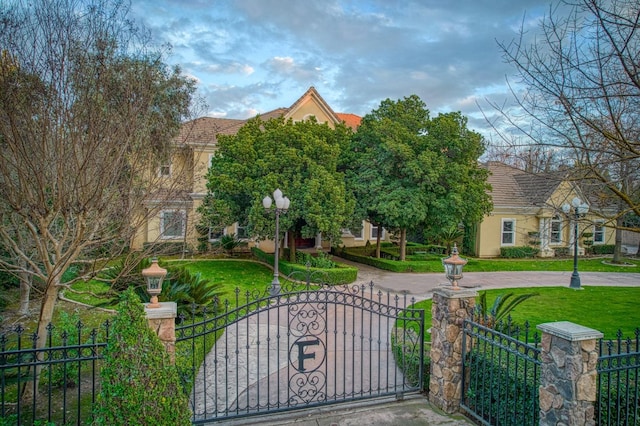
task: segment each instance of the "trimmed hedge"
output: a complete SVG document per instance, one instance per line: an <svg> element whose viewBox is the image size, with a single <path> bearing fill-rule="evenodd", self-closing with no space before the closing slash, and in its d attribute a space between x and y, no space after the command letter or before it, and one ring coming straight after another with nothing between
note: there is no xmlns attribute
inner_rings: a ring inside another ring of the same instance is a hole
<svg viewBox="0 0 640 426"><path fill-rule="evenodd" d="M346 249L347 248L332 248L332 254L354 262L360 263L381 269L396 272L441 272L438 264L438 271L433 271L433 262L415 261L400 261L385 259L383 258L379 259L362 254L359 253L365 253L364 247Z"/></svg>
<svg viewBox="0 0 640 426"><path fill-rule="evenodd" d="M604 254L613 254L615 249L615 245L593 245L591 248L592 252L599 255Z"/></svg>
<svg viewBox="0 0 640 426"><path fill-rule="evenodd" d="M334 285L339 284L346 284L354 282L357 278L357 268L338 263L338 267L329 269L321 268L310 268L311 272L319 271L323 274L315 274L311 276L311 282L318 283L325 283ZM289 275L294 272L301 272L306 274L307 270L307 266L279 260L279 271L284 275ZM270 265L274 265L274 254L268 254L253 246L251 250L253 255L259 260Z"/></svg>
<svg viewBox="0 0 640 426"><path fill-rule="evenodd" d="M525 258L536 257L540 250L539 249L527 246L520 246L516 247L504 247L500 248L500 256L504 258Z"/></svg>

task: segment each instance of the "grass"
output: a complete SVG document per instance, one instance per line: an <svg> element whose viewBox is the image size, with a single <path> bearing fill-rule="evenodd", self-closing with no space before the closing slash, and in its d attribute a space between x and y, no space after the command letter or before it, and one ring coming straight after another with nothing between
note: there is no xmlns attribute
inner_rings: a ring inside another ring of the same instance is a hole
<svg viewBox="0 0 640 426"><path fill-rule="evenodd" d="M209 280L215 283L220 283L224 289L220 297L221 300L228 300L231 304L235 306L236 294L236 289L239 289L238 296L242 304L242 296L246 301L247 294L251 295L257 291L265 292L273 279L273 274L272 270L261 264L256 262L241 260L208 260L206 261L182 261L172 262L173 266L183 264L191 273L199 273L203 279Z"/></svg>
<svg viewBox="0 0 640 426"><path fill-rule="evenodd" d="M535 259L468 259L468 262L464 269L467 272L487 272L510 271L571 271L573 268L573 259L547 259L537 258ZM635 265L635 267L613 265L602 262L610 258L579 258L578 263L580 271L591 272L640 272L640 260L628 258L624 259L625 262Z"/></svg>
<svg viewBox="0 0 640 426"><path fill-rule="evenodd" d="M616 338L618 330L622 330L623 336L633 337L635 328L640 327L640 312L636 302L640 300L640 287L597 287L583 286L581 290L574 290L567 287L548 287L486 290L488 303L490 307L497 296L511 292L515 295L534 292L539 294L517 306L511 313L513 322L522 326L527 320L530 324L531 334L536 331L536 326L543 323L561 321L568 321L600 331L604 334L605 339L612 339ZM424 300L411 307L425 310L426 318L430 317L432 300ZM427 320L425 324L425 331L431 327L431 321ZM430 342L430 334L425 332L425 340Z"/></svg>

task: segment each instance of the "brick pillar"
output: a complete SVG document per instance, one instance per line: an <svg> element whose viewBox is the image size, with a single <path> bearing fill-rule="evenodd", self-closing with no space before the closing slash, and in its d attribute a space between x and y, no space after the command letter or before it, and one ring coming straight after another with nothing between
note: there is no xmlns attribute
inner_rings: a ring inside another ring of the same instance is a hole
<svg viewBox="0 0 640 426"><path fill-rule="evenodd" d="M541 324L537 327L542 333L541 350L541 368L539 394L540 408L540 425L595 426L595 405L597 390L597 362L598 358L597 339L602 338L603 334L598 331L566 321Z"/></svg>
<svg viewBox="0 0 640 426"><path fill-rule="evenodd" d="M177 306L175 302L162 302L158 308L148 308L146 303L145 306L145 311L150 328L155 331L170 356L171 362L173 365L175 362L175 344L176 340L175 333L175 319L177 315Z"/></svg>
<svg viewBox="0 0 640 426"><path fill-rule="evenodd" d="M464 319L472 318L477 291L465 289L453 290L450 286L434 289L432 308L431 348L430 355L431 360L430 369L429 399L437 407L448 413L455 413L459 410L462 394L461 382L462 378L462 328Z"/></svg>

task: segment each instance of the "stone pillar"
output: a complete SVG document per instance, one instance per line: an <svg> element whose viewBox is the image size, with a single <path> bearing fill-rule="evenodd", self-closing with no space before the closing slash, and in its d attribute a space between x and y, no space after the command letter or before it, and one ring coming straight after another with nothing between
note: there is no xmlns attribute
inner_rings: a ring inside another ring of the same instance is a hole
<svg viewBox="0 0 640 426"><path fill-rule="evenodd" d="M177 304L174 302L162 302L158 308L148 308L146 303L145 306L145 311L150 328L155 331L170 356L171 362L173 365L175 362L175 344L176 340L175 333L175 319L177 315Z"/></svg>
<svg viewBox="0 0 640 426"><path fill-rule="evenodd" d="M541 364L539 395L540 407L540 425L595 426L595 405L597 390L597 362L598 358L597 339L602 338L603 334L598 331L566 321L541 324L536 327L542 332L541 349Z"/></svg>
<svg viewBox="0 0 640 426"><path fill-rule="evenodd" d="M468 318L472 318L477 291L465 289L453 290L451 286L434 289L432 308L431 348L430 355L431 360L430 369L429 399L437 407L448 413L455 413L459 410L462 394L462 333L463 321Z"/></svg>

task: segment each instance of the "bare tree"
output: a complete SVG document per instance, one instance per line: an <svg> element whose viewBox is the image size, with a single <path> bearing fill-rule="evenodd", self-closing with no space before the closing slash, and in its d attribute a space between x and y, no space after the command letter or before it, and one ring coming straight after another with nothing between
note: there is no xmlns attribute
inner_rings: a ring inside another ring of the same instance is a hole
<svg viewBox="0 0 640 426"><path fill-rule="evenodd" d="M491 104L506 120L509 129L515 129L529 138L532 149L544 149L572 159L572 175L587 192L594 209L618 229L639 232L640 228L628 225L621 219L630 213L640 215L639 179L640 151L640 24L640 4L635 0L565 0L550 9L533 41L523 27L518 39L506 44L499 44L507 61L515 67L519 79L511 88L517 102L517 108L509 108L495 103ZM611 210L603 206L617 206Z"/></svg>
<svg viewBox="0 0 640 426"><path fill-rule="evenodd" d="M108 258L122 253L139 227L154 211L144 204L145 198L158 183L157 167L174 153L172 140L189 110L195 83L163 64L163 52L149 49L148 36L129 19L127 4L116 0L40 0L25 2L17 0L0 2L0 130L0 241L10 256L0 259L0 269L30 277L39 283L42 293L37 333L39 347L43 345L60 290L69 287L73 280L63 282L63 274L74 264L83 263L83 273L77 279L90 277L102 263L95 258ZM171 197L171 190L165 186L164 196Z"/></svg>

